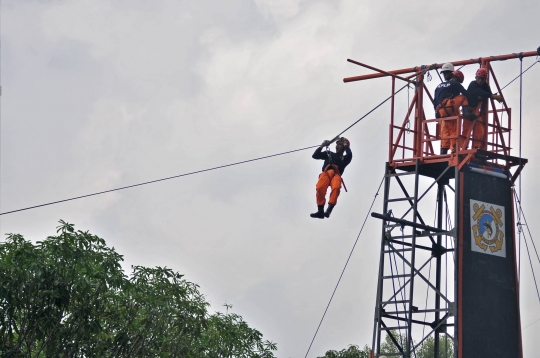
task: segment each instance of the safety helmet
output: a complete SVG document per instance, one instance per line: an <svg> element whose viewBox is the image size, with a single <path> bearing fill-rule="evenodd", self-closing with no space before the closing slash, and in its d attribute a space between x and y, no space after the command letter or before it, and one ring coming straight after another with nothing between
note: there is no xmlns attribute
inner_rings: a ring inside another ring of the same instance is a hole
<svg viewBox="0 0 540 358"><path fill-rule="evenodd" d="M460 70L456 70L452 72L452 75L458 78L459 82L459 83L463 83L464 79L464 75Z"/></svg>
<svg viewBox="0 0 540 358"><path fill-rule="evenodd" d="M350 142L347 138L343 137L340 137L337 142L339 142L345 146L350 146Z"/></svg>
<svg viewBox="0 0 540 358"><path fill-rule="evenodd" d="M485 68L479 68L476 73L477 78L478 77L487 78L488 72Z"/></svg>
<svg viewBox="0 0 540 358"><path fill-rule="evenodd" d="M453 64L449 63L444 63L441 69L441 73L446 72L452 72L454 71L454 67Z"/></svg>

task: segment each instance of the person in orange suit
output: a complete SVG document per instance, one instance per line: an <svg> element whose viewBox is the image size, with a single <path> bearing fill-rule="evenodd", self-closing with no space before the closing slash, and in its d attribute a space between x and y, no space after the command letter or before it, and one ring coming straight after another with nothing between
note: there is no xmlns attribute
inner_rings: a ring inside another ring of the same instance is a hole
<svg viewBox="0 0 540 358"><path fill-rule="evenodd" d="M492 98L502 103L503 98L501 95L493 94L489 85L487 82L488 71L484 68L479 68L476 73L475 80L470 83L467 89L467 94L469 109L474 112L474 118L465 119L463 123L463 135L467 136L468 132L473 124L474 122L473 137L473 148L481 148L483 142L485 130L485 125L483 121L483 116L479 115L479 111L481 104L488 99Z"/></svg>
<svg viewBox="0 0 540 358"><path fill-rule="evenodd" d="M464 77L463 73L459 70L454 70L450 63L444 65L442 73L446 81L438 85L435 91L434 104L437 118L443 118L457 116L461 115L460 107L463 107L463 116L475 118L468 108L468 101L465 95L466 91L462 84ZM449 120L441 121L441 137L443 137L441 141L441 154L447 154L450 148L455 153L456 139L449 139L444 137L455 136L459 133L456 129L457 121L455 119Z"/></svg>
<svg viewBox="0 0 540 358"><path fill-rule="evenodd" d="M329 146L330 142L326 140L316 149L312 156L313 159L324 160L323 168L316 185L316 200L318 208L317 212L310 214L311 217L320 219L329 218L331 213L337 202L342 183L342 176L347 165L349 165L352 159L352 153L350 147L350 143L348 139L341 137L336 142L336 153L332 152L328 148L323 153L322 149ZM325 212L324 208L326 201L326 194L329 186L331 187L331 191L327 209Z"/></svg>

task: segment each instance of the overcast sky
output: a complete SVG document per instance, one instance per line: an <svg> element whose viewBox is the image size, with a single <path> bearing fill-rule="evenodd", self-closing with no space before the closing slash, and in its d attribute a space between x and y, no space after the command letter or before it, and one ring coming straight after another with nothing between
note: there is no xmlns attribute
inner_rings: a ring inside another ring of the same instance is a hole
<svg viewBox="0 0 540 358"><path fill-rule="evenodd" d="M389 79L343 84L342 78L369 72L345 61L349 57L387 70L536 49L540 44L538 25L539 1L373 1L229 0L225 1L127 0L3 0L1 6L1 212L317 144L335 135L390 95ZM278 344L278 357L303 357L381 179L387 155L389 108L386 104L347 133L355 157L344 176L349 192L342 194L330 220L313 220L307 215L315 210L314 186L321 166L307 151L62 204L1 216L1 233L19 233L35 241L54 233L59 218L100 236L125 256L125 265L168 266L186 275L186 279L198 283L216 311L226 302L251 325ZM381 222L370 218L309 356L314 357L332 349L371 342ZM540 125L540 64L524 75L523 120L523 156L530 160L523 173L523 206L539 248L539 207L540 141L536 138ZM540 319L540 306L527 262L522 267L522 327ZM539 321L523 331L524 357L538 357ZM503 85L519 73L519 60L493 64ZM518 82L505 89L517 129L519 109ZM473 78L474 68L466 68L466 83ZM406 91L397 99L406 105ZM523 64L528 67L535 59L527 58ZM378 200L374 211L382 210Z"/></svg>

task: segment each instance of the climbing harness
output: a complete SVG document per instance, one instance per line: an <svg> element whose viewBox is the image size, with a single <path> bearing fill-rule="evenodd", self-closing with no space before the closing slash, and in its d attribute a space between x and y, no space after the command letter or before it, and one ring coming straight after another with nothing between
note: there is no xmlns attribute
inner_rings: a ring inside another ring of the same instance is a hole
<svg viewBox="0 0 540 358"><path fill-rule="evenodd" d="M331 183L332 177L331 179L329 172L328 174L328 170L332 170L339 175L340 175L340 179L343 186L346 192L348 192L348 191L342 177L338 167L336 164L333 164L332 159L330 153L329 145L327 145L326 148L326 152L328 159L329 164L324 168L323 172L327 174L328 178Z"/></svg>
<svg viewBox="0 0 540 358"><path fill-rule="evenodd" d="M453 96L443 99L436 108L437 115L438 113L439 115L439 110L444 109L444 110L446 113L446 117L449 117L454 115L456 114L453 114L454 105L454 101ZM452 109L452 115L448 110L449 108Z"/></svg>

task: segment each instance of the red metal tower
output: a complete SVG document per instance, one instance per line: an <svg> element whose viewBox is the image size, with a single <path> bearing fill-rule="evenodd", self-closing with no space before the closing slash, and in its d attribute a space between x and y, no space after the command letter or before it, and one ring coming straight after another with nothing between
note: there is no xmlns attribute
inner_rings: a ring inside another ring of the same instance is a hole
<svg viewBox="0 0 540 358"><path fill-rule="evenodd" d="M371 215L383 220L372 349L375 357L382 355L381 344L385 331L393 345L386 356L414 357L424 342L431 337L434 343L434 357L444 357L449 344L453 345L455 356L460 358L495 357L522 357L514 224L514 184L528 160L511 155L512 112L504 98L499 109L492 99L482 102L479 116L465 133L461 130L465 117L430 118L425 113L433 113L433 97L426 86L425 80L429 73L441 67L443 63L386 71L352 60L348 61L376 72L372 74L345 78L344 83L390 76L392 94L389 132L388 159L385 169L385 183L383 213ZM478 65L488 71L488 82L494 92L504 95L490 63L540 55L540 49L534 51L451 62L455 66ZM403 81L406 86L414 86L414 93L402 122L396 122L396 86L396 81ZM444 139L456 139L456 153L438 154L437 143ZM457 121L455 133L443 138L440 128L443 121ZM473 132L479 125L485 129L478 149L472 146ZM433 225L428 225L427 217L433 220ZM427 203L430 197L435 203Z"/></svg>

